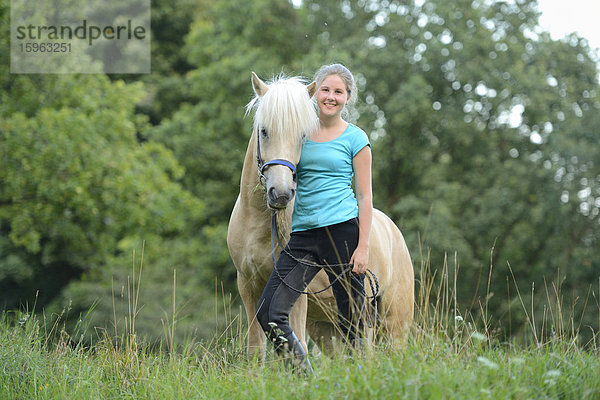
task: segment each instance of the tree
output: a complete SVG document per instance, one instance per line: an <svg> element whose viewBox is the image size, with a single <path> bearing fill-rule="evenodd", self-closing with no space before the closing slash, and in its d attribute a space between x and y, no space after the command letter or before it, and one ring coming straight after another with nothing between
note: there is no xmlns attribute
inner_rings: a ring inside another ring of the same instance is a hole
<svg viewBox="0 0 600 400"><path fill-rule="evenodd" d="M147 126L147 118L134 113L136 104L146 95L143 84L111 81L104 75L10 75L7 63L0 64L0 183L0 302L5 310L20 306L58 312L68 303L75 314L86 313L94 303L99 302L93 323L102 327L111 317L111 281L122 282L129 272L131 250L146 240L157 250L163 250L166 256L153 258L145 266L148 278L159 276L161 284L178 266L183 277L187 270L196 271L203 262L198 254L201 244L187 247L193 234L189 226L204 217L204 204L178 183L184 171L168 149L155 142L138 143L137 137ZM4 2L0 5L0 18L7 18L8 8ZM2 53L8 54L8 40L1 40ZM183 251L181 254L169 254L167 249ZM146 333L161 334L161 328ZM3 39L8 33L2 29ZM166 308L168 301L160 305Z"/></svg>
<svg viewBox="0 0 600 400"><path fill-rule="evenodd" d="M238 2L229 0L212 3L201 3L189 35L186 39L189 62L195 68L186 75L186 84L191 92L200 100L196 103L185 104L171 117L149 132L150 140L159 142L170 148L187 172L182 180L183 186L205 202L207 213L197 230L200 234L200 240L213 243L213 254L219 254L210 267L214 274L225 282L228 290L234 291L235 271L228 254L225 240L228 220L239 190L239 182L243 159L251 131L251 123L248 119L244 120L245 106L251 97L250 72L255 71L266 79L279 72L280 65L289 71L297 70L293 63L300 57L304 41L298 41L301 28L299 17L291 4L278 1L264 0L252 2L240 7Z"/></svg>
<svg viewBox="0 0 600 400"><path fill-rule="evenodd" d="M590 282L597 282L600 155L595 140L599 122L597 63L585 41L573 35L558 43L539 29L536 3L532 0L506 2L429 0L424 2L370 1L304 1L298 5L272 0L259 0L241 7L232 0L192 3L182 0L177 8L161 2L153 5L154 76L128 78L125 84L120 77L44 76L13 76L0 64L0 145L2 186L0 190L0 269L4 283L13 282L23 291L50 264L65 273L50 297L89 306L93 298L109 299L96 307L109 320L111 292L127 286L132 249L145 240L146 309L156 319L168 305L174 268L178 276L177 304L188 304L180 316L189 315L188 328L198 325L216 280L224 282L225 290L234 292L234 271L225 244L226 227L239 187L239 176L252 122L242 116L251 97L250 70L267 79L281 72L310 76L324 63L343 62L355 73L361 98L349 117L370 135L374 157L374 204L396 220L405 235L416 265L427 262L440 271L446 258L458 260L458 312L478 313L483 302L494 327L507 328L510 310L515 328L525 317L514 308L513 273L520 292L529 292L534 282L541 317L550 299L539 289L562 273L560 281L571 298L586 298ZM580 323L598 327L588 308ZM583 314L583 300L573 307L577 316ZM0 17L7 22L7 6L1 6ZM32 145L43 157L25 150ZM149 332L157 327L143 321ZM507 300L507 278L511 289Z"/></svg>
<svg viewBox="0 0 600 400"><path fill-rule="evenodd" d="M363 101L358 104L358 123L371 135L374 158L375 204L397 220L406 236L417 266L427 261L440 270L446 257L456 254L462 278L458 283L459 309L477 313L486 295L488 270L494 268L489 311L497 324L506 324L506 282L510 262L521 291L529 291L533 281L542 288L544 278L556 277L556 267L568 272L567 287L582 295L591 276L588 272L597 251L597 161L600 155L590 143L590 133L598 129L591 121L597 115L597 64L585 42L573 35L567 42L555 42L537 28L538 14L535 1L500 2L464 1L445 2L433 0L419 3L381 2L303 2L312 22L313 41L312 56L332 55L356 72Z"/></svg>

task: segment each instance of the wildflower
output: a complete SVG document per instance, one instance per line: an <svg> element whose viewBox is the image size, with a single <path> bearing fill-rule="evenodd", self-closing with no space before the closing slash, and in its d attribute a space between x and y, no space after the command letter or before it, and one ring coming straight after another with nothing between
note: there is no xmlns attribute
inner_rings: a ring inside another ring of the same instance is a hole
<svg viewBox="0 0 600 400"><path fill-rule="evenodd" d="M19 321L19 325L24 326L28 319L29 319L30 315L29 314L25 314L23 315L22 315Z"/></svg>
<svg viewBox="0 0 600 400"><path fill-rule="evenodd" d="M544 377L555 378L559 377L561 374L560 370L550 370L544 373Z"/></svg>
<svg viewBox="0 0 600 400"><path fill-rule="evenodd" d="M473 339L475 339L481 341L486 341L488 340L487 336L479 332L476 331L472 333L470 337Z"/></svg>
<svg viewBox="0 0 600 400"><path fill-rule="evenodd" d="M476 360L484 366L490 369L499 369L498 364L484 357L480 356Z"/></svg>
<svg viewBox="0 0 600 400"><path fill-rule="evenodd" d="M556 384L556 378L560 377L562 371L558 370L548 370L550 371L545 372L543 376L548 379L544 379L544 383L549 386L552 386Z"/></svg>
<svg viewBox="0 0 600 400"><path fill-rule="evenodd" d="M455 322L463 322L463 317L459 315L455 316Z"/></svg>

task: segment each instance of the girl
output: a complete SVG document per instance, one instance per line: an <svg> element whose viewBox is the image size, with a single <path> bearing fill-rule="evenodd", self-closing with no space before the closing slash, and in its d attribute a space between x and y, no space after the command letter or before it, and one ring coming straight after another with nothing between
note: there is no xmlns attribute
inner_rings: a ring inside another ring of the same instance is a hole
<svg viewBox="0 0 600 400"><path fill-rule="evenodd" d="M338 325L344 340L353 346L361 328L360 319L364 302L364 276L367 266L372 215L371 152L367 135L361 129L345 120L343 115L347 105L356 101L358 92L351 72L340 63L322 66L314 78L317 84L316 101L319 111L320 129L310 138L305 141L297 168L298 185L292 218L292 231L289 242L279 258L260 299L257 314L258 321L278 352L289 352L297 365L307 372L313 372L305 350L290 327L288 318L292 307L301 293L323 266L329 277L337 304L339 317ZM352 273L336 279L349 265ZM351 187L354 176L355 192Z"/></svg>

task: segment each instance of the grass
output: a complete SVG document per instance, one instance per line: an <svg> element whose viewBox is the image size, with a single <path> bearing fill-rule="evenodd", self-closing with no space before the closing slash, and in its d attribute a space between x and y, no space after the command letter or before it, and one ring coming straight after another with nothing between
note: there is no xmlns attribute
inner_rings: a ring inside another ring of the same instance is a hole
<svg viewBox="0 0 600 400"><path fill-rule="evenodd" d="M368 356L354 360L338 356L334 358L312 357L317 375L304 379L285 369L280 362L271 358L264 364L245 358L243 344L236 340L205 346L198 344L173 355L165 351L150 351L142 346L136 350L105 340L89 348L69 344L65 337L52 344L46 344L39 322L33 318L10 325L6 316L2 323L0 341L0 362L2 369L0 380L0 399L87 399L91 398L130 399L233 399L308 398L315 399L372 398L376 399L421 398L467 399L508 398L512 399L553 398L593 399L600 397L600 361L597 354L581 350L560 342L527 348L499 347L491 346L484 334L472 335L472 340L460 346L439 337L421 337L418 341L413 337L397 352L380 346Z"/></svg>
<svg viewBox="0 0 600 400"><path fill-rule="evenodd" d="M137 338L135 330L141 274L133 268L131 287L130 323L119 337L99 330L94 343L84 342L77 332L69 334L62 329L59 315L50 321L43 316L28 313L4 312L0 321L0 399L266 399L277 398L346 399L536 399L600 399L600 358L596 346L580 347L569 333L568 324L555 335L546 339L536 329L524 300L519 296L533 340L528 344L502 343L494 337L486 312L486 303L481 304L482 318L459 314L454 305L457 271L450 271L445 264L437 280L427 264L422 264L418 284L415 323L406 342L394 350L381 343L363 356L350 358L340 354L332 358L314 354L310 357L317 374L310 377L301 377L286 369L271 353L263 363L245 356L245 325L231 310L223 310L229 321L228 327L208 342L189 340L183 344L173 343L176 317L163 320L165 339L160 348L152 347ZM558 326L560 310L556 307L548 310L549 324ZM173 303L173 316L177 310Z"/></svg>

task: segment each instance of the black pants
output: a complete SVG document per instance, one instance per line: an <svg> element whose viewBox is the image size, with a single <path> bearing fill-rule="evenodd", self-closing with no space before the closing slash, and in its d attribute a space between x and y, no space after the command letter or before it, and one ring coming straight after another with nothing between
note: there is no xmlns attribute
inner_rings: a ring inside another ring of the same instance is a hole
<svg viewBox="0 0 600 400"><path fill-rule="evenodd" d="M343 274L358 243L359 229L357 220L353 219L342 223L307 231L293 232L285 250L281 254L263 292L258 304L257 317L258 321L277 351L281 353L287 345L290 351L300 352L297 339L289 324L289 313L300 295L322 267L328 275L337 304L339 317L338 325L343 338L352 344L361 326L360 322L364 303L365 292L364 285L364 275L356 276L349 272Z"/></svg>

